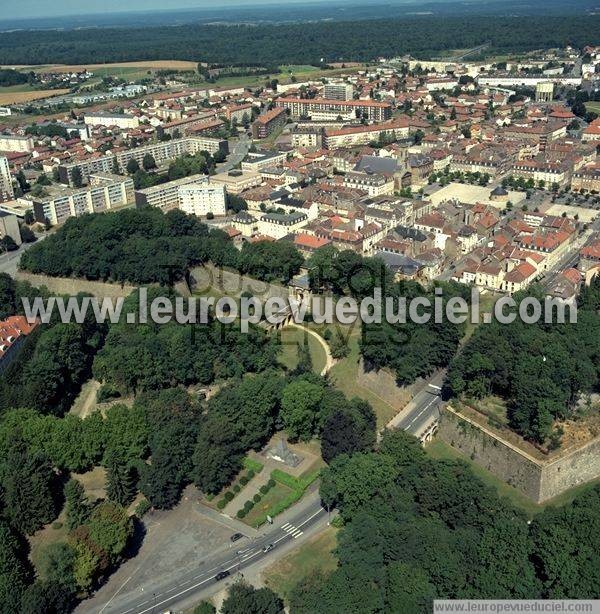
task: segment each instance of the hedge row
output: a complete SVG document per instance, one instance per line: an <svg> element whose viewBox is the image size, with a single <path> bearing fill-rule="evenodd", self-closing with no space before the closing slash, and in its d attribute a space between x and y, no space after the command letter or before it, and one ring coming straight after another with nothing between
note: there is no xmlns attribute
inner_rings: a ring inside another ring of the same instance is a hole
<svg viewBox="0 0 600 614"><path fill-rule="evenodd" d="M267 516L274 517L286 510L298 501L303 495L306 490L320 475L320 470L316 470L304 476L297 478L283 471L276 469L271 472L271 478L268 483L277 482L291 489L291 492L278 502L274 504L263 514L257 518L253 525L257 528L266 522Z"/></svg>
<svg viewBox="0 0 600 614"><path fill-rule="evenodd" d="M260 462L254 459L247 457L245 457L243 461L243 465L245 469L251 470L256 474L260 473L264 467Z"/></svg>

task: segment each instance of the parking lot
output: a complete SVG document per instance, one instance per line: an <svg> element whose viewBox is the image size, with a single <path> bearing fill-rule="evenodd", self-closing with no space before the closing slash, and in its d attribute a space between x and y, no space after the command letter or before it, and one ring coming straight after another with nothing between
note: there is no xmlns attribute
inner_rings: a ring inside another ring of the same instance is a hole
<svg viewBox="0 0 600 614"><path fill-rule="evenodd" d="M172 584L175 578L183 577L186 572L196 569L204 558L221 550L233 548L230 538L238 526L217 513L209 516L206 512L207 508L198 504L198 492L191 486L186 491L180 504L173 510L152 512L143 517L146 533L136 556L123 564L93 598L82 603L76 611L80 613L100 612L108 602L112 608L118 608L119 601L134 594L139 596L147 594L151 598L153 592L159 592L162 585ZM246 535L252 529L246 529Z"/></svg>

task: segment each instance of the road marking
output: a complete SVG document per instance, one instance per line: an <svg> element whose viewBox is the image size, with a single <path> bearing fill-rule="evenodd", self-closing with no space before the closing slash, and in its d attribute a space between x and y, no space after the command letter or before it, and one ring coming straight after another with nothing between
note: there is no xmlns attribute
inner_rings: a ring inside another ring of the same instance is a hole
<svg viewBox="0 0 600 614"><path fill-rule="evenodd" d="M213 579L214 577L210 576L182 590L176 594L168 597L159 602L157 600L152 607L138 612L136 614L145 614L166 603L181 596L186 593L199 587ZM230 571L240 565L237 561L229 560L218 567L225 571ZM305 525L318 515L325 511L321 506L317 511L300 523L296 529ZM249 554L245 558L244 563L251 558L263 553L261 549ZM288 532L286 534L277 539L273 543L275 544L291 536ZM169 593L171 589L155 596L159 598ZM234 565L224 567L233 561ZM137 607L126 611L128 612L138 608Z"/></svg>
<svg viewBox="0 0 600 614"><path fill-rule="evenodd" d="M296 539L304 533L295 526L288 523L287 523L281 527L283 531L287 533L293 537L295 539Z"/></svg>
<svg viewBox="0 0 600 614"><path fill-rule="evenodd" d="M438 400L438 397L433 397L435 398L431 400L429 404L424 407L414 418L407 426L405 430L408 430L425 411L434 403Z"/></svg>

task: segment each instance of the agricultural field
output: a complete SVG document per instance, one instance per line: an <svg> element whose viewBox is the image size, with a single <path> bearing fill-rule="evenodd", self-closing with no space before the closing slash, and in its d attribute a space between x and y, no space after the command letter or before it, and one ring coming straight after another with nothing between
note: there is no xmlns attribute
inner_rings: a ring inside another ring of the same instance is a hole
<svg viewBox="0 0 600 614"><path fill-rule="evenodd" d="M33 101L51 96L57 96L65 94L69 92L69 89L38 90L34 89L27 85L17 85L19 86L0 87L0 106L22 103Z"/></svg>
<svg viewBox="0 0 600 614"><path fill-rule="evenodd" d="M197 66L197 62L172 60L155 60L151 61L128 62L104 64L89 64L67 65L60 64L46 65L24 65L5 67L28 71L31 70L35 72L80 72L86 69L92 72L100 74L115 74L122 70L128 69L137 71L144 70L180 70L184 71L189 70L196 70Z"/></svg>

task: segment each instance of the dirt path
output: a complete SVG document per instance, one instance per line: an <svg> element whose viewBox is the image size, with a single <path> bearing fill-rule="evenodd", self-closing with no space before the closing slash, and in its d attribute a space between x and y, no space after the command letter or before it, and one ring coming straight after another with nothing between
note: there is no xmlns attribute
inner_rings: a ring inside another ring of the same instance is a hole
<svg viewBox="0 0 600 614"><path fill-rule="evenodd" d="M76 399L69 413L71 413L83 419L87 417L96 408L96 395L101 385L97 380L90 380L83 385L80 393Z"/></svg>

